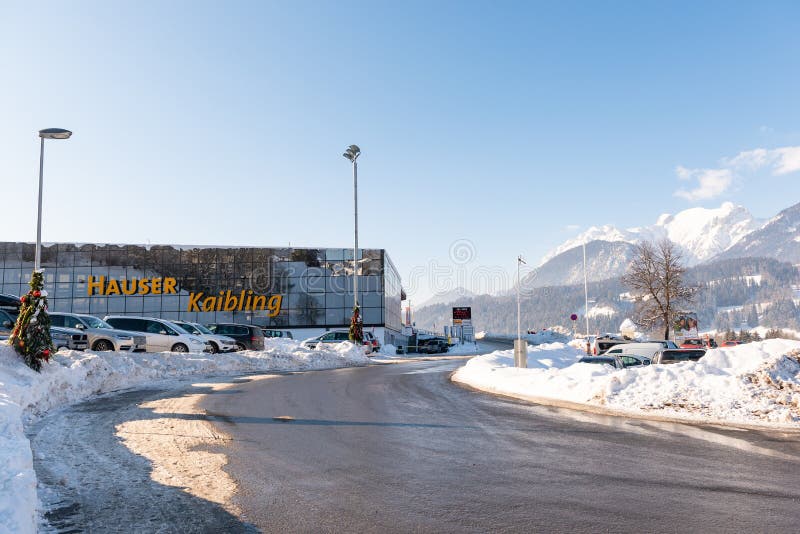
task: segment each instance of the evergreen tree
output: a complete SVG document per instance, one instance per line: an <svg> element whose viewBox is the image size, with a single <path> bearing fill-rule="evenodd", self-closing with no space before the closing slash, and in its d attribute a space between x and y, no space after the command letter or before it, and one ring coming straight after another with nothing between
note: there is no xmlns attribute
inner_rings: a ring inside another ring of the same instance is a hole
<svg viewBox="0 0 800 534"><path fill-rule="evenodd" d="M54 349L50 333L50 321L47 311L47 293L43 288L43 270L38 270L33 272L28 293L20 298L21 304L20 311L9 341L28 366L37 371L41 371L42 361L49 361L50 356Z"/></svg>

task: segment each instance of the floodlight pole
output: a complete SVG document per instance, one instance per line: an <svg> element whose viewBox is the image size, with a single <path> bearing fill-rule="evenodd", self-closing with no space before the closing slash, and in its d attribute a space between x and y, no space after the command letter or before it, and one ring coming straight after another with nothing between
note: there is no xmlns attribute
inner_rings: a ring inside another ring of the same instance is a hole
<svg viewBox="0 0 800 534"><path fill-rule="evenodd" d="M354 157L353 162L354 201L354 256L353 260L354 264L353 286L354 294L354 308L358 306L358 204L357 181L357 162Z"/></svg>
<svg viewBox="0 0 800 534"><path fill-rule="evenodd" d="M39 173L38 196L37 230L35 256L34 271L39 271L41 264L41 232L42 210L43 186L43 165L44 143L44 137L40 137L40 168Z"/></svg>
<svg viewBox="0 0 800 534"><path fill-rule="evenodd" d="M44 129L39 131L40 143L40 168L39 173L38 196L37 225L37 232L35 252L34 271L35 272L41 269L41 237L42 215L43 183L43 171L44 143L45 139L67 139L72 135L72 131L57 128Z"/></svg>
<svg viewBox="0 0 800 534"><path fill-rule="evenodd" d="M360 148L356 145L350 145L342 155L352 162L353 168L354 198L354 241L353 276L354 308L358 307L358 205L357 182L357 159L360 154Z"/></svg>
<svg viewBox="0 0 800 534"><path fill-rule="evenodd" d="M527 342L523 343L521 336L521 278L520 274L521 264L526 263L520 254L517 259L517 338L514 343L514 359L515 367L522 368L527 368Z"/></svg>
<svg viewBox="0 0 800 534"><path fill-rule="evenodd" d="M583 256L584 278L585 300L585 313L586 335L588 340L589 332L589 327L588 304L588 278L586 256L586 245L584 241L583 246Z"/></svg>
<svg viewBox="0 0 800 534"><path fill-rule="evenodd" d="M517 261L517 340L521 342L521 310L520 281L521 279L520 274L521 264L524 261L521 256L518 256Z"/></svg>

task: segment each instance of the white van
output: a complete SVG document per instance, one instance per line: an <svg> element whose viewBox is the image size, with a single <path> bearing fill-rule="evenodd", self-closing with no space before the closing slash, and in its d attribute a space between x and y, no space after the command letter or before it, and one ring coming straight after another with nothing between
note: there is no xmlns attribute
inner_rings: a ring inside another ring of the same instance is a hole
<svg viewBox="0 0 800 534"><path fill-rule="evenodd" d="M630 354L642 356L652 359L656 353L661 352L664 348L663 344L659 342L646 343L637 343L633 342L614 346L609 349L605 354Z"/></svg>

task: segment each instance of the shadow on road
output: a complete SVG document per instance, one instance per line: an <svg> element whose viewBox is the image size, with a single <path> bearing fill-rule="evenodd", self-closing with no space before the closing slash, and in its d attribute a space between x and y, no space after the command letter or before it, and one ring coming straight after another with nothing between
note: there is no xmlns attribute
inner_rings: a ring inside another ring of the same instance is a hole
<svg viewBox="0 0 800 534"><path fill-rule="evenodd" d="M40 532L70 533L75 532L212 532L243 533L260 532L254 525L244 522L217 503L190 494L182 487L162 484L152 479L154 467L152 462L128 449L114 431L120 422L138 419L172 418L172 414L159 414L136 405L163 396L168 392L153 389L106 396L82 403L41 420L29 430L34 457L34 466L39 484L39 495L43 505L43 523L39 528Z"/></svg>

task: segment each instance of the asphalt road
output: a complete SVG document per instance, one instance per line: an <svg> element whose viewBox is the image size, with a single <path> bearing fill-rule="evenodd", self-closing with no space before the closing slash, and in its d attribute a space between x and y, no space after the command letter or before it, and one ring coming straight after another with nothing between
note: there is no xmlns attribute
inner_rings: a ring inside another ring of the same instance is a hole
<svg viewBox="0 0 800 534"><path fill-rule="evenodd" d="M201 403L211 421L234 440L220 449L230 457L226 471L237 480L240 490L236 500L245 521L266 532L790 532L800 525L800 447L797 434L769 433L618 418L531 405L467 390L448 382L448 375L462 362L442 360L298 374L245 382L220 393L209 393ZM274 418L284 416L294 419L285 423Z"/></svg>

